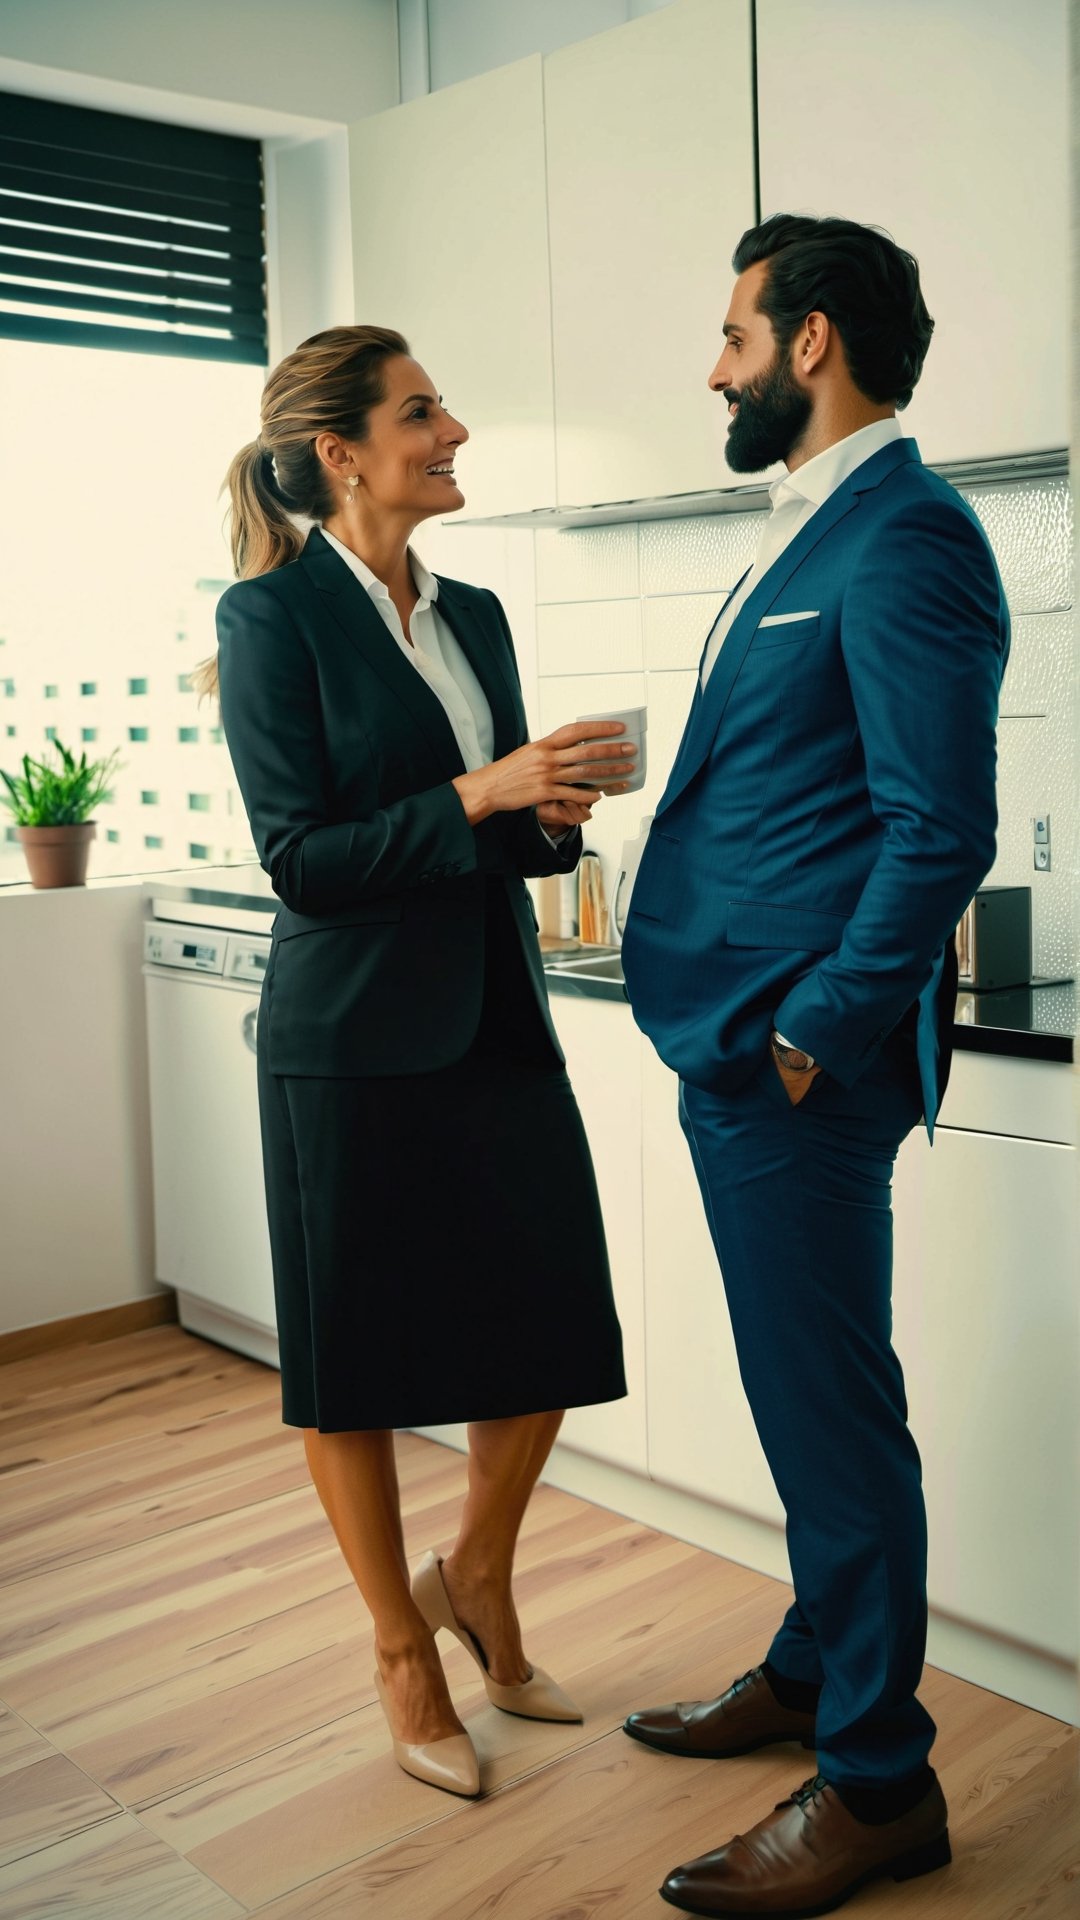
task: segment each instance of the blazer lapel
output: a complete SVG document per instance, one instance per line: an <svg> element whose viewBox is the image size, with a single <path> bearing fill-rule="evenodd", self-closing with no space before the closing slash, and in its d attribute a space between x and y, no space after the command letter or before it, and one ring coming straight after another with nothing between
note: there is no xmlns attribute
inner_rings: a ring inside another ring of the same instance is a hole
<svg viewBox="0 0 1080 1920"><path fill-rule="evenodd" d="M451 779L465 771L457 740L441 702L405 658L358 579L316 528L311 532L300 560L329 612L347 640L408 711L411 720Z"/></svg>
<svg viewBox="0 0 1080 1920"><path fill-rule="evenodd" d="M458 583L440 578L437 606L464 652L488 700L492 716L494 740L493 757L500 758L522 744L525 737L524 709L512 662L501 630L479 595L471 592L467 599Z"/></svg>
<svg viewBox="0 0 1080 1920"><path fill-rule="evenodd" d="M759 622L809 553L858 506L860 493L874 489L899 465L920 458L915 441L901 440L888 445L856 469L815 512L754 587L731 625L704 691L699 688L683 742L657 812L658 817L685 790L708 757L734 685Z"/></svg>

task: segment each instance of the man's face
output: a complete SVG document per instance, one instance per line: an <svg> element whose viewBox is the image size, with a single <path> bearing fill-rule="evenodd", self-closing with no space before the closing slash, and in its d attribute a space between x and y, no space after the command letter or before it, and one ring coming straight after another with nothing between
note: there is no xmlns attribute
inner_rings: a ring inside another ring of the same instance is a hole
<svg viewBox="0 0 1080 1920"><path fill-rule="evenodd" d="M758 309L758 296L769 272L767 261L750 266L736 281L724 326L725 348L708 381L710 389L723 395L731 415L726 448L727 464L738 473L755 473L787 458L802 438L812 413L812 398L792 374L789 354L780 354L769 318Z"/></svg>

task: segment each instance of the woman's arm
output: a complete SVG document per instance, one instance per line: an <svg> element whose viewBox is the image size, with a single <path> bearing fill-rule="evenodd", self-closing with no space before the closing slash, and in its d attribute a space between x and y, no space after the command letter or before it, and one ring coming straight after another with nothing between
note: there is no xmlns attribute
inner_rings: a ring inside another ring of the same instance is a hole
<svg viewBox="0 0 1080 1920"><path fill-rule="evenodd" d="M317 678L313 660L276 591L255 579L228 590L219 603L217 613L222 721L259 857L279 898L292 910L307 914L330 912L363 900L476 869L477 840L453 785L449 782L375 810L366 820L331 822L328 775Z"/></svg>

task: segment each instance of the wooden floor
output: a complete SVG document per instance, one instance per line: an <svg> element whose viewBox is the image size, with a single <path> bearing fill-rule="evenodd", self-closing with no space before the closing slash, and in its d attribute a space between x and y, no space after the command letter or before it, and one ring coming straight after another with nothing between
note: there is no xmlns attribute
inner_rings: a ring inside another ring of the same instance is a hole
<svg viewBox="0 0 1080 1920"><path fill-rule="evenodd" d="M554 1671L586 1708L584 1727L532 1725L490 1709L460 1648L445 1654L451 1689L480 1751L485 1794L478 1803L459 1802L410 1780L394 1766L373 1688L371 1631L307 1481L298 1435L279 1426L277 1375L166 1326L102 1344L19 1361L0 1370L0 1914L7 1920L227 1920L250 1913L274 1920L662 1920L656 1889L665 1871L751 1823L806 1776L810 1756L788 1747L725 1763L671 1761L627 1740L618 1725L630 1706L715 1692L760 1658L787 1598L778 1583L552 1489L538 1490L522 1542L518 1591L529 1653ZM954 1866L926 1880L866 1889L848 1911L878 1920L1061 1920L1080 1911L1080 1798L1077 1730L929 1669L922 1695L941 1726L935 1760L951 1805ZM409 1554L450 1543L464 1480L460 1456L408 1435L399 1448Z"/></svg>

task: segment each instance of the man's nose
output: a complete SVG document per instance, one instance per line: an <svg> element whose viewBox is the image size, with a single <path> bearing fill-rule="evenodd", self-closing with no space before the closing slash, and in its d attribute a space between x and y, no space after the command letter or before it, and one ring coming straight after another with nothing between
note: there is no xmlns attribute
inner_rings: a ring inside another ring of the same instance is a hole
<svg viewBox="0 0 1080 1920"><path fill-rule="evenodd" d="M708 378L708 385L711 391L720 392L731 382L725 367L725 355L721 355Z"/></svg>

